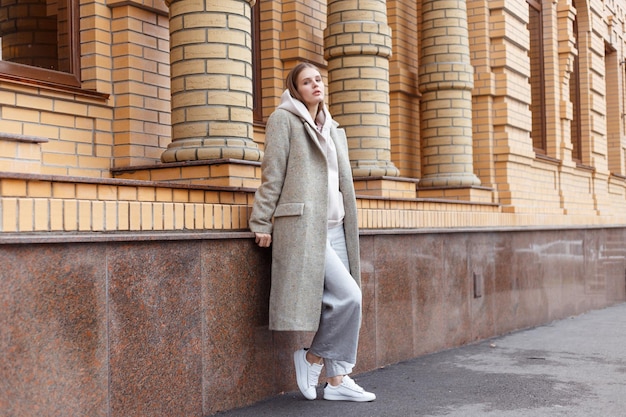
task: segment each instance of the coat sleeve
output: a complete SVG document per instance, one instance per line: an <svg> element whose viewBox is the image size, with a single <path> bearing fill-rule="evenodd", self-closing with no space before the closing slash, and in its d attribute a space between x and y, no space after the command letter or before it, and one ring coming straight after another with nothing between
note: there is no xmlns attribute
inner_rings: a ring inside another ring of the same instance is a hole
<svg viewBox="0 0 626 417"><path fill-rule="evenodd" d="M289 154L290 123L288 113L283 110L277 110L269 117L266 127L266 134L264 155L261 167L262 171L262 181L255 195L251 216L249 220L249 227L252 232L259 233L272 233L273 228L272 219L283 188Z"/></svg>

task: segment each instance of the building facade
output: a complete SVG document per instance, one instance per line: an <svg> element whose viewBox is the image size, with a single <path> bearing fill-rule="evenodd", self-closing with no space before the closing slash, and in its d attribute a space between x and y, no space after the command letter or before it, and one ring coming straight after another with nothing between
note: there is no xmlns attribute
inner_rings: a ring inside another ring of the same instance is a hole
<svg viewBox="0 0 626 417"><path fill-rule="evenodd" d="M2 313L0 407L1 414L27 416L48 410L48 415L133 416L204 416L295 388L286 358L311 335L275 334L267 330L269 252L255 247L246 224L263 161L264 123L278 103L288 71L302 60L318 65L327 84L329 110L347 133L358 201L365 301L359 372L364 370L626 300L626 0L168 0L1 0L0 7L0 251L5 267L0 276Z"/></svg>

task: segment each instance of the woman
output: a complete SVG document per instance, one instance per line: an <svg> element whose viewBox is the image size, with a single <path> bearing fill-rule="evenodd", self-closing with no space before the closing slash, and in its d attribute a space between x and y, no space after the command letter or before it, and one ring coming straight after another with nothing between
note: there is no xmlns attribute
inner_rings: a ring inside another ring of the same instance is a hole
<svg viewBox="0 0 626 417"><path fill-rule="evenodd" d="M325 365L327 381L324 391L324 400L373 401L376 395L362 389L348 376L355 365L361 316L360 265L356 201L345 133L331 117L324 103L324 86L320 72L313 64L300 63L287 76L287 90L283 93L280 105L267 121L265 151L262 167L262 184L257 190L249 225L259 246L268 247L273 243L270 306L270 329L281 331L316 331L310 349L300 349L293 354L298 387L307 399L315 399L319 376Z"/></svg>

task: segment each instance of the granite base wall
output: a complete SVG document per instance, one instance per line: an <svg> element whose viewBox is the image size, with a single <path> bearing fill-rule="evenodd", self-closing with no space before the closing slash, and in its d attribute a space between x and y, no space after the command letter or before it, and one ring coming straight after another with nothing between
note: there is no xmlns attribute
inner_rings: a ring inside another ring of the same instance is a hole
<svg viewBox="0 0 626 417"><path fill-rule="evenodd" d="M175 240L141 239L134 241L72 241L49 243L27 240L0 246L0 416L51 416L130 417L161 416L208 416L221 410L243 406L283 391L296 391L291 360L292 351L308 344L313 334L272 332L267 329L270 261L270 250L257 248L249 237L208 236ZM357 373L443 349L453 347L626 301L626 228L603 229L381 234L364 233L361 237L364 305L364 315Z"/></svg>

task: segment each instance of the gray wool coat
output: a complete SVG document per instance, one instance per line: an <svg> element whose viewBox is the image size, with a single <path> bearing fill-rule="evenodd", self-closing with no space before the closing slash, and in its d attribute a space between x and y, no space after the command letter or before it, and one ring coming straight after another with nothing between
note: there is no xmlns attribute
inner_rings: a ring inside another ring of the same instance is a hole
<svg viewBox="0 0 626 417"><path fill-rule="evenodd" d="M266 128L266 140L262 171L262 184L257 190L249 224L251 232L272 234L272 259L269 328L273 330L296 331L317 331L321 312L324 283L324 270L327 233L328 191L328 172L327 163L314 128L298 116L284 109L277 109L269 118ZM351 275L360 287L360 258L356 201L345 133L333 120L331 135L337 150L339 178L339 186L342 193L345 212L344 227Z"/></svg>

